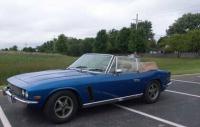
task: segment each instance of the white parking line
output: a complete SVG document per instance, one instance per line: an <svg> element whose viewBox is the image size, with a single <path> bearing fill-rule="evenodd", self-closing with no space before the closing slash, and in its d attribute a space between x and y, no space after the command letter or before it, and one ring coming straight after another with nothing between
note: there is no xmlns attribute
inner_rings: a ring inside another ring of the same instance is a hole
<svg viewBox="0 0 200 127"><path fill-rule="evenodd" d="M173 81L178 82L182 82L195 84L199 84L200 86L200 82L196 82L190 81L181 80L171 79Z"/></svg>
<svg viewBox="0 0 200 127"><path fill-rule="evenodd" d="M192 74L185 74L175 75L171 75L174 77L187 76L200 75L200 73L196 73Z"/></svg>
<svg viewBox="0 0 200 127"><path fill-rule="evenodd" d="M2 108L1 107L0 105L0 118L4 127L12 127L5 114L4 113Z"/></svg>
<svg viewBox="0 0 200 127"><path fill-rule="evenodd" d="M174 93L178 94L185 95L193 97L200 98L200 96L198 95L191 94L187 93L181 92L170 90L166 90L164 91Z"/></svg>
<svg viewBox="0 0 200 127"><path fill-rule="evenodd" d="M170 121L157 117L143 112L130 108L120 105L116 104L114 105L125 110L129 110L128 111L136 113L142 115L146 117L148 117L155 120L165 123L169 125L171 125L177 127L187 127L185 126L180 124Z"/></svg>

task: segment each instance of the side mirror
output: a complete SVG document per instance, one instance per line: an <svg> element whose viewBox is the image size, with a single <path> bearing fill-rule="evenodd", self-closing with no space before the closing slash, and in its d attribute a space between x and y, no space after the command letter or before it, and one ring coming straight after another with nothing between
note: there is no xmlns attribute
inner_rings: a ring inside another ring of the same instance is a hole
<svg viewBox="0 0 200 127"><path fill-rule="evenodd" d="M122 69L117 69L116 68L115 73L120 74L118 73L122 73Z"/></svg>

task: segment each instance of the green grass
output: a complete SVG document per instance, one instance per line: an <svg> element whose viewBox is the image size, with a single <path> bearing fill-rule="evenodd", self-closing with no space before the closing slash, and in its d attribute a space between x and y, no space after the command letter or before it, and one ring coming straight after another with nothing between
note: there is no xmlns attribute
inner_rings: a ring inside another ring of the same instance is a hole
<svg viewBox="0 0 200 127"><path fill-rule="evenodd" d="M185 74L196 73L200 73L200 59L198 58L145 58L145 60L151 61L155 61L158 65L160 69L168 70L173 74Z"/></svg>
<svg viewBox="0 0 200 127"><path fill-rule="evenodd" d="M0 52L0 85L5 85L6 81L7 78L14 75L23 73L27 72L31 72L44 70L51 69L63 69L65 68L73 62L77 58L68 56L55 54L36 54L18 53L14 52L8 53L4 53Z"/></svg>
<svg viewBox="0 0 200 127"><path fill-rule="evenodd" d="M0 90L2 90L5 86L6 85L0 85Z"/></svg>
<svg viewBox="0 0 200 127"><path fill-rule="evenodd" d="M0 85L5 85L6 81L7 78L14 75L23 73L27 72L31 72L44 70L51 69L64 69L74 61L75 61L76 57L72 57L63 55L55 54L33 54L10 52L11 53L0 52ZM150 61L155 61L158 65L160 69L168 70L172 72L172 74L176 74L195 73L200 73L200 59L190 58L152 58L148 57L143 59Z"/></svg>

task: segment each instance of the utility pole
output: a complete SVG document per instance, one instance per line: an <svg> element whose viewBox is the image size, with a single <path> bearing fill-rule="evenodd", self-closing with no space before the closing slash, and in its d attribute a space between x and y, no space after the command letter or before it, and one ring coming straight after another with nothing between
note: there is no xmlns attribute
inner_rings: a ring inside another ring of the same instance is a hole
<svg viewBox="0 0 200 127"><path fill-rule="evenodd" d="M53 53L57 52L56 51L56 45L55 42L56 44L55 40L55 36L54 34L53 43Z"/></svg>
<svg viewBox="0 0 200 127"><path fill-rule="evenodd" d="M28 45L26 41L25 43L25 48L27 48L27 44Z"/></svg>
<svg viewBox="0 0 200 127"><path fill-rule="evenodd" d="M137 31L138 27L138 22L142 22L142 20L139 20L138 17L138 12L136 15L136 19L132 19L136 21L136 27L135 25Z"/></svg>
<svg viewBox="0 0 200 127"><path fill-rule="evenodd" d="M136 24L135 22L135 26L136 32L138 28L138 22L142 22L142 20L139 20L138 17L138 12L136 15L136 19L132 19L135 20ZM137 51L135 51L134 54L135 57L138 56L137 53ZM137 31L136 33L137 35Z"/></svg>
<svg viewBox="0 0 200 127"><path fill-rule="evenodd" d="M136 15L136 29L137 31L138 21L138 12Z"/></svg>

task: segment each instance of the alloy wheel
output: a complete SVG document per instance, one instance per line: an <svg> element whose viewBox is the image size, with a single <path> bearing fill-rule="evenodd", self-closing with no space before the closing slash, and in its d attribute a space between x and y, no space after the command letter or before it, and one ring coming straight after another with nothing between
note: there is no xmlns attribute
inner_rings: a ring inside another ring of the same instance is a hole
<svg viewBox="0 0 200 127"><path fill-rule="evenodd" d="M59 97L56 101L56 102L54 106L54 111L57 117L62 118L66 118L72 113L73 109L73 103L72 98L71 98L68 96L63 96Z"/></svg>

